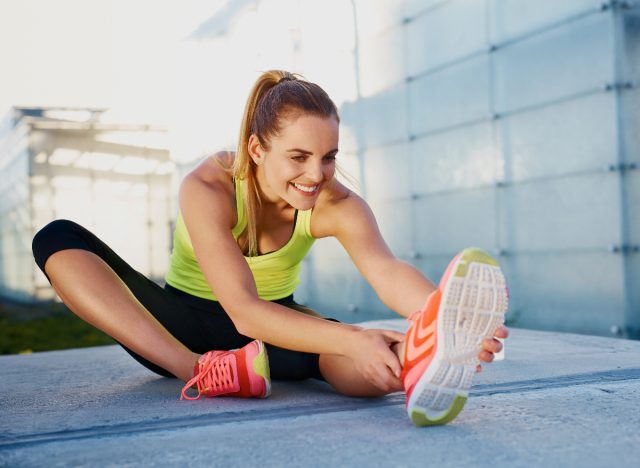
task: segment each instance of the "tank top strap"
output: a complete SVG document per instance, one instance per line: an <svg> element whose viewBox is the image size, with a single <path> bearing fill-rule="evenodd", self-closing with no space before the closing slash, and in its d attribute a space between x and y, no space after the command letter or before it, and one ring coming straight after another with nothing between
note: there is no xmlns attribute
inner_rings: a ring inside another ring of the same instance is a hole
<svg viewBox="0 0 640 468"><path fill-rule="evenodd" d="M309 238L309 239L313 238L311 234L311 216L314 208L308 210L302 211L297 211L296 232L303 237Z"/></svg>

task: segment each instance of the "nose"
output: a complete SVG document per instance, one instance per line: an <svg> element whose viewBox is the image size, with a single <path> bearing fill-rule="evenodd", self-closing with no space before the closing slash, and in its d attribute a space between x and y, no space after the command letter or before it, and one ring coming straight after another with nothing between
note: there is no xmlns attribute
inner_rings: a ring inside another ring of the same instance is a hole
<svg viewBox="0 0 640 468"><path fill-rule="evenodd" d="M317 183L321 182L323 177L322 163L310 162L308 165L306 172L306 176L308 177L310 182Z"/></svg>

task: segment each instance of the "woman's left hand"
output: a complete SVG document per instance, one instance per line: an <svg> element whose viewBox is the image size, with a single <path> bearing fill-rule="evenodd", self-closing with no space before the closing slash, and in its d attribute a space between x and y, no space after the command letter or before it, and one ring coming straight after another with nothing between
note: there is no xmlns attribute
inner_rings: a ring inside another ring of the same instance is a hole
<svg viewBox="0 0 640 468"><path fill-rule="evenodd" d="M486 339L482 340L482 348L478 355L480 361L489 363L494 360L494 354L502 350L503 344L495 338L506 339L509 333L507 327L503 326L499 326L493 334L494 338ZM482 365L478 364L476 371L481 373Z"/></svg>

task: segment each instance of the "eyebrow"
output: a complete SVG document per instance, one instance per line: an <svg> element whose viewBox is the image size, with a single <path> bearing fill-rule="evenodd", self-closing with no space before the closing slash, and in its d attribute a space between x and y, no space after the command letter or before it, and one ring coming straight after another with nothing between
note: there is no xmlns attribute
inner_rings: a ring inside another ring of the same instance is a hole
<svg viewBox="0 0 640 468"><path fill-rule="evenodd" d="M286 150L288 152L299 152L308 155L312 155L313 153L307 150L302 149L298 148L294 148ZM336 153L339 151L338 148L336 148L323 155L325 156L332 155L330 154Z"/></svg>

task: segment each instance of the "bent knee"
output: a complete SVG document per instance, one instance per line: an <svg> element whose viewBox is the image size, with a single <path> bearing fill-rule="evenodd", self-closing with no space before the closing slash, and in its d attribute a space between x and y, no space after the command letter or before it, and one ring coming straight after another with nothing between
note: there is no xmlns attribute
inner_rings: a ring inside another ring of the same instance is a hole
<svg viewBox="0 0 640 468"><path fill-rule="evenodd" d="M58 251L63 250L71 245L77 244L77 241L71 243L68 239L78 238L80 233L84 230L80 225L72 221L65 219L59 219L51 222L39 230L35 235L32 241L32 251L35 261L44 273L44 266L48 258L54 253Z"/></svg>
<svg viewBox="0 0 640 468"><path fill-rule="evenodd" d="M65 233L70 231L74 231L81 227L81 226L74 222L66 219L58 219L49 223L40 229L35 235L32 242L32 249L38 247L49 240L59 237L61 233Z"/></svg>

